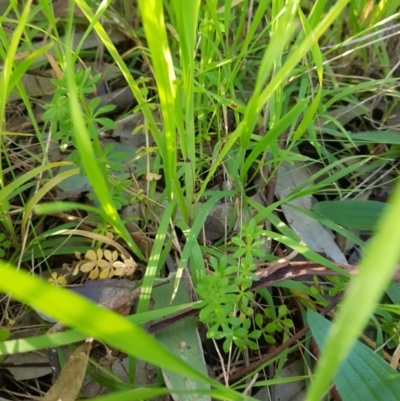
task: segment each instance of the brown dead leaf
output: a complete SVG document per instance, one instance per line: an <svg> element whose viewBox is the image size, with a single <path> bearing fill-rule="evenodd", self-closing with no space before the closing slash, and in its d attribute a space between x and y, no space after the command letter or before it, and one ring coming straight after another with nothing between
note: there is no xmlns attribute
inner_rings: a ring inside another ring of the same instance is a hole
<svg viewBox="0 0 400 401"><path fill-rule="evenodd" d="M93 340L92 338L85 340L85 343L81 344L70 357L64 366L59 377L54 384L46 394L43 399L43 401L75 401L80 390L85 376L86 369Z"/></svg>

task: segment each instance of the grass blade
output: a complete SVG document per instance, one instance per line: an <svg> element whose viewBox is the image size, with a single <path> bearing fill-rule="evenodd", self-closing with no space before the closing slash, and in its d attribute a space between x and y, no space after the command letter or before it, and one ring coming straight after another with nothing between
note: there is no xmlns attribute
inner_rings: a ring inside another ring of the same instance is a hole
<svg viewBox="0 0 400 401"><path fill-rule="evenodd" d="M378 225L375 236L366 250L358 275L352 278L347 292L342 303L341 308L327 337L315 374L315 380L312 384L307 395L306 401L319 401L324 393L340 364L345 358L351 347L361 332L374 308L388 285L400 256L400 249L398 245L400 238L400 227L398 223L400 219L400 185L397 186L392 198L388 204L392 205L386 209Z"/></svg>

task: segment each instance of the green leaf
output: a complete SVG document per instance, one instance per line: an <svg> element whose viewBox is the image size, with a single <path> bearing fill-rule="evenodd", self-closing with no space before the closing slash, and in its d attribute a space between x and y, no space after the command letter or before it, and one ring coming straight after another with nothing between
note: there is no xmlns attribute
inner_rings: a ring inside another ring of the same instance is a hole
<svg viewBox="0 0 400 401"><path fill-rule="evenodd" d="M225 340L223 344L223 349L225 353L228 353L231 343L231 341L229 340Z"/></svg>
<svg viewBox="0 0 400 401"><path fill-rule="evenodd" d="M261 337L262 333L262 331L258 330L256 330L252 332L248 335L248 338L257 339Z"/></svg>
<svg viewBox="0 0 400 401"><path fill-rule="evenodd" d="M275 314L272 310L271 308L266 308L265 310L264 308L264 313L266 317L271 318L275 318Z"/></svg>
<svg viewBox="0 0 400 401"><path fill-rule="evenodd" d="M278 317L280 318L286 315L288 312L287 306L284 304L283 304L279 306L278 311Z"/></svg>
<svg viewBox="0 0 400 401"><path fill-rule="evenodd" d="M96 97L94 97L89 101L88 108L91 115L94 115L95 113L95 109L99 106L100 102L100 98Z"/></svg>
<svg viewBox="0 0 400 401"><path fill-rule="evenodd" d="M272 333L276 331L277 330L277 326L275 322L270 322L272 323L267 324L264 329L264 331Z"/></svg>
<svg viewBox="0 0 400 401"><path fill-rule="evenodd" d="M234 327L239 327L241 324L241 320L237 317L231 317L227 319L227 322L233 326Z"/></svg>
<svg viewBox="0 0 400 401"><path fill-rule="evenodd" d="M357 133L354 133L350 135L352 141L357 144L369 143L396 144L400 144L400 136L397 132L388 130L389 131L369 131ZM337 137L341 137L348 138L345 134L341 132L336 132L330 131L329 133Z"/></svg>
<svg viewBox="0 0 400 401"><path fill-rule="evenodd" d="M97 116L98 115L108 113L112 111L116 108L116 106L112 104L108 104L110 105L105 105L101 107L97 110L95 115Z"/></svg>
<svg viewBox="0 0 400 401"><path fill-rule="evenodd" d="M227 268L224 271L225 275L227 276L232 275L238 272L239 270L237 266L231 266Z"/></svg>
<svg viewBox="0 0 400 401"><path fill-rule="evenodd" d="M248 318L246 318L243 322L242 324L244 328L248 331L250 328L251 324L251 320Z"/></svg>
<svg viewBox="0 0 400 401"><path fill-rule="evenodd" d="M102 126L109 129L115 129L116 127L116 123L110 119L108 118L96 118L96 122Z"/></svg>
<svg viewBox="0 0 400 401"><path fill-rule="evenodd" d="M322 201L313 206L313 211L337 224L341 225L345 227L360 230L373 230L387 205L384 203L373 201L346 200L342 201Z"/></svg>
<svg viewBox="0 0 400 401"><path fill-rule="evenodd" d="M67 24L66 47L66 74L65 74L69 95L68 99L69 103L70 113L73 120L73 140L79 153L83 168L98 200L103 212L103 215L121 237L129 246L134 253L141 259L145 259L144 255L131 236L122 221L116 209L111 196L108 185L102 166L96 159L95 150L79 102L79 85L77 88L77 77L74 73L74 61L72 55L74 53L70 47L72 42L72 19L69 19ZM88 80L87 85L94 85L101 76L97 76ZM84 77L80 82L85 82L85 78L89 78L90 70L86 70ZM80 77L78 72L78 78Z"/></svg>
<svg viewBox="0 0 400 401"><path fill-rule="evenodd" d="M53 347L66 345L82 341L86 338L86 335L74 329L56 333L40 335L33 337L11 340L0 342L0 355L10 355L18 353L30 352ZM127 320L138 325L143 325L148 322L163 318L189 308L191 304L183 304L179 306L169 307L128 316Z"/></svg>
<svg viewBox="0 0 400 401"><path fill-rule="evenodd" d="M264 334L264 337L265 341L269 343L270 344L275 344L276 342L276 340L272 336Z"/></svg>
<svg viewBox="0 0 400 401"><path fill-rule="evenodd" d="M398 305L400 304L400 287L398 282L394 282L387 288L386 293L389 297L393 303L393 304Z"/></svg>
<svg viewBox="0 0 400 401"><path fill-rule="evenodd" d="M262 327L263 323L263 319L262 315L258 314L256 314L255 318L255 322L258 327Z"/></svg>
<svg viewBox="0 0 400 401"><path fill-rule="evenodd" d="M17 269L10 265L0 261L0 290L67 325L76 328L89 337L94 337L111 345L130 355L190 378L209 384L220 390L228 391L224 386L213 380L164 348L150 335L146 331L114 312L100 307L92 302L66 289L51 285L43 280ZM240 395L233 390L229 390L231 399L243 399Z"/></svg>
<svg viewBox="0 0 400 401"><path fill-rule="evenodd" d="M156 334L156 338L164 347L200 372L207 376L207 369L205 364L204 355L197 327L197 319L194 317L189 317L182 321L178 322L162 330ZM175 389L180 388L194 392L199 389L210 389L210 385L200 381L188 378L182 381L182 376L174 372L163 369L163 375L167 384L170 389ZM153 297L156 309L163 307L168 299L170 301L173 291L173 281L165 285L155 288L153 292ZM178 289L176 296L171 304L176 306L190 302L190 298L185 285L181 285ZM193 400L193 395L189 393L187 394L181 394L178 399L181 401L189 400ZM196 400L210 400L209 396L202 396L196 393Z"/></svg>
<svg viewBox="0 0 400 401"><path fill-rule="evenodd" d="M1 330L0 328L0 342L4 342L5 341L9 338L10 334L10 330L6 328L2 328Z"/></svg>
<svg viewBox="0 0 400 401"><path fill-rule="evenodd" d="M91 187L89 181L85 175L77 173L72 176L65 179L56 185L59 188L73 198L74 195L77 196L86 191L90 191ZM57 174L62 174L77 167L73 165L65 165L67 166L62 166L58 169Z"/></svg>
<svg viewBox="0 0 400 401"><path fill-rule="evenodd" d="M238 338L245 338L247 336L248 332L245 328L241 327L243 328L235 329L234 331L235 337Z"/></svg>
<svg viewBox="0 0 400 401"><path fill-rule="evenodd" d="M217 324L211 327L210 328L207 333L207 338L209 338L222 339L224 336L224 334L218 331L219 329L219 325Z"/></svg>
<svg viewBox="0 0 400 401"><path fill-rule="evenodd" d="M400 392L400 374L396 371L378 355L359 341L357 341L335 375L334 381L338 389L343 401L366 401L398 401ZM330 322L311 309L308 309L308 322L311 328L312 333L319 347L323 351L323 347L325 340L332 325Z"/></svg>

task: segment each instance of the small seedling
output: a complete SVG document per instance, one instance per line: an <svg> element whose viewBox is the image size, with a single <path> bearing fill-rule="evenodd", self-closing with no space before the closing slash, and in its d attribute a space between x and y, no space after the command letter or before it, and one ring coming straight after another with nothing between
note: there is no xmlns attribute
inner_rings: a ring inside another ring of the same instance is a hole
<svg viewBox="0 0 400 401"><path fill-rule="evenodd" d="M294 327L293 322L291 318L287 317L289 314L286 304L283 304L278 307L278 314L274 313L276 312L270 308L264 309L264 316L258 313L255 317L255 322L257 326L262 332L264 338L267 342L271 344L275 344L277 339L272 335L276 332L281 332L285 329L290 329ZM266 320L270 322L266 323Z"/></svg>
<svg viewBox="0 0 400 401"><path fill-rule="evenodd" d="M101 80L101 74L92 76L90 68L85 70L79 68L75 76L76 82L76 86L83 109L86 122L91 139L94 140L98 138L101 127L114 130L116 126L115 122L108 118L101 116L113 110L116 106L110 105L100 106L100 98L94 97L88 103L85 96L93 94L96 89L95 85ZM55 140L60 140L62 149L73 143L73 137L72 133L73 125L68 98L68 89L65 76L63 79L51 79L52 83L56 86L52 101L44 106L45 112L42 117L44 122L50 123L53 136Z"/></svg>
<svg viewBox="0 0 400 401"><path fill-rule="evenodd" d="M258 226L252 222L243 226L241 234L233 238L231 242L238 247L233 255L235 259L229 259L225 255L219 259L209 258L213 273L204 277L197 288L197 292L202 301L199 305L202 309L199 316L201 321L209 326L207 338L224 339L223 348L226 353L229 349L232 342L242 349L248 348L255 349L259 348L254 340L261 336L262 330L251 330L251 318L254 313L253 305L254 293L250 291L253 281L258 280L257 275L253 272L257 269L253 261L255 257L263 256L260 246L263 242L262 237L264 233L262 227Z"/></svg>

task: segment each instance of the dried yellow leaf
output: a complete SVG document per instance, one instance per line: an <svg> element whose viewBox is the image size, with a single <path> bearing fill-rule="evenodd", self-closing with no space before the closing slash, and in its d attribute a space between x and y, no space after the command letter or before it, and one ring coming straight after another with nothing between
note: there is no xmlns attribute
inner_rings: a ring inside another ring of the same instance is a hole
<svg viewBox="0 0 400 401"><path fill-rule="evenodd" d="M110 262L112 258L112 254L110 250L106 249L104 252L104 255L105 259L109 260Z"/></svg>
<svg viewBox="0 0 400 401"><path fill-rule="evenodd" d="M110 265L111 264L107 261L103 259L97 261L97 265L103 270L109 267Z"/></svg>
<svg viewBox="0 0 400 401"><path fill-rule="evenodd" d="M90 272L89 277L92 280L94 280L98 278L99 276L99 269L96 265L95 268Z"/></svg>
<svg viewBox="0 0 400 401"><path fill-rule="evenodd" d="M100 274L100 279L102 279L111 278L113 274L113 271L110 269L107 269L103 270Z"/></svg>
<svg viewBox="0 0 400 401"><path fill-rule="evenodd" d="M85 255L85 258L92 261L96 261L97 260L97 256L95 251L93 250L88 250Z"/></svg>
<svg viewBox="0 0 400 401"><path fill-rule="evenodd" d="M96 265L96 263L92 262L85 262L87 263L83 263L80 267L80 270L85 273L87 273L91 271Z"/></svg>

